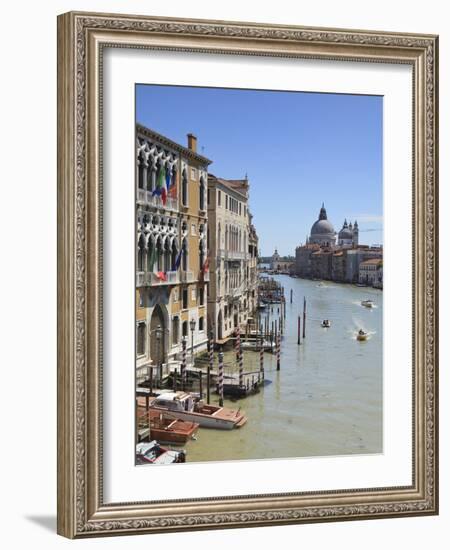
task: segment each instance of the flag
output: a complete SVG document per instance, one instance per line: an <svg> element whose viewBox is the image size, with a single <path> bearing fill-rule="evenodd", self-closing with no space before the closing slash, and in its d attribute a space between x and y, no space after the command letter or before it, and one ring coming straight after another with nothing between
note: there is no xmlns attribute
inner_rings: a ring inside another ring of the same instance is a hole
<svg viewBox="0 0 450 550"><path fill-rule="evenodd" d="M209 271L209 257L207 256L205 261L202 267L203 274Z"/></svg>
<svg viewBox="0 0 450 550"><path fill-rule="evenodd" d="M176 199L177 197L177 190L178 172L175 170L172 174L171 182L170 184L170 188L168 188L168 196L171 198Z"/></svg>
<svg viewBox="0 0 450 550"><path fill-rule="evenodd" d="M163 204L165 206L167 197L166 178L166 174L165 167L161 165L158 175L155 188L152 195L156 195L161 196Z"/></svg>
<svg viewBox="0 0 450 550"><path fill-rule="evenodd" d="M166 183L166 188L168 194L171 182L171 176L170 169L166 171L166 177L165 175Z"/></svg>
<svg viewBox="0 0 450 550"><path fill-rule="evenodd" d="M173 268L174 271L177 271L179 268L180 267L183 250L181 248L177 255L175 261Z"/></svg>
<svg viewBox="0 0 450 550"><path fill-rule="evenodd" d="M156 273L156 277L160 280L162 281L166 281L167 279L166 274L164 272L160 271Z"/></svg>

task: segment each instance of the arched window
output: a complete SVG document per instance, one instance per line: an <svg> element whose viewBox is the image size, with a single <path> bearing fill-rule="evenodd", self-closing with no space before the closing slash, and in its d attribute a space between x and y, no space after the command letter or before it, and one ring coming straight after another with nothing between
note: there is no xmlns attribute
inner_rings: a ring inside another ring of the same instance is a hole
<svg viewBox="0 0 450 550"><path fill-rule="evenodd" d="M199 245L199 269L202 270L204 263L205 259L204 246L203 240L200 240Z"/></svg>
<svg viewBox="0 0 450 550"><path fill-rule="evenodd" d="M185 238L182 243L182 267L183 271L187 271L188 267L188 248L187 239Z"/></svg>
<svg viewBox="0 0 450 550"><path fill-rule="evenodd" d="M158 271L162 271L163 269L163 247L161 239L161 237L158 237L156 244L156 270Z"/></svg>
<svg viewBox="0 0 450 550"><path fill-rule="evenodd" d="M200 210L205 210L205 188L204 181L203 177L200 178L199 197L199 206Z"/></svg>
<svg viewBox="0 0 450 550"><path fill-rule="evenodd" d="M137 270L141 272L144 271L144 267L145 245L145 240L142 234L139 238L138 244L137 265Z"/></svg>
<svg viewBox="0 0 450 550"><path fill-rule="evenodd" d="M186 170L184 169L182 173L181 192L182 203L183 207L188 205L188 183Z"/></svg>
<svg viewBox="0 0 450 550"><path fill-rule="evenodd" d="M144 189L145 179L145 162L144 157L142 153L140 153L138 157L138 186L140 189Z"/></svg>
<svg viewBox="0 0 450 550"><path fill-rule="evenodd" d="M219 222L218 226L217 241L216 248L219 249L222 247L221 238L221 226Z"/></svg>
<svg viewBox="0 0 450 550"><path fill-rule="evenodd" d="M155 187L156 179L156 174L155 165L151 162L147 170L147 190L149 191L153 191Z"/></svg>
<svg viewBox="0 0 450 550"><path fill-rule="evenodd" d="M176 271L176 260L178 252L177 248L176 241L174 238L172 242L171 255L171 268L169 268L173 271Z"/></svg>
<svg viewBox="0 0 450 550"><path fill-rule="evenodd" d="M167 272L171 270L172 264L172 259L171 246L169 238L166 238L164 246L164 271Z"/></svg>
<svg viewBox="0 0 450 550"><path fill-rule="evenodd" d="M225 232L225 250L229 249L228 248L228 225L226 225Z"/></svg>
<svg viewBox="0 0 450 550"><path fill-rule="evenodd" d="M156 250L154 241L150 237L148 241L147 254L147 271L149 272L153 272L154 265L156 256Z"/></svg>

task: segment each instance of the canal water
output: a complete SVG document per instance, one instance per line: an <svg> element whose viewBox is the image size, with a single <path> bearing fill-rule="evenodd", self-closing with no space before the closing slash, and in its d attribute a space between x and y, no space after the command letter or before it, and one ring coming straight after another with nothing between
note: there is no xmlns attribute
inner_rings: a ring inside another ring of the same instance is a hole
<svg viewBox="0 0 450 550"><path fill-rule="evenodd" d="M276 355L264 353L264 364L266 383L259 393L234 402L225 399L224 405L235 409L241 407L248 415L248 422L241 429L227 430L211 430L200 428L196 441L190 441L186 446L188 462L363 454L382 452L382 395L383 383L382 360L382 318L383 314L382 291L374 289L307 280L281 275L274 277L284 286L286 299L286 326L281 345L281 371L276 371ZM304 295L307 301L306 338L297 346L297 319L302 313ZM259 367L259 352L245 351L244 364L246 371L257 371ZM227 351L225 355L226 373L237 372L234 351ZM361 327L370 334L366 342L356 341L356 333ZM369 298L373 300L375 307L371 309L361 306L361 301ZM325 329L320 326L322 319L331 320L331 328ZM278 304L272 307L271 320L277 318ZM218 403L218 396L212 392L212 403ZM293 291L293 303L289 304L291 287Z"/></svg>

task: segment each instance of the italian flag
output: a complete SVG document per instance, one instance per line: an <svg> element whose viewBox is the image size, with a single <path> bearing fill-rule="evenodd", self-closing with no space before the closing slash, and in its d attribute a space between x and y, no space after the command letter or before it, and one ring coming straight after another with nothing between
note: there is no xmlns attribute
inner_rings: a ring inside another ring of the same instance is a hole
<svg viewBox="0 0 450 550"><path fill-rule="evenodd" d="M155 195L161 196L163 204L164 206L166 203L167 197L166 174L165 166L161 166L158 175L155 189L152 194Z"/></svg>

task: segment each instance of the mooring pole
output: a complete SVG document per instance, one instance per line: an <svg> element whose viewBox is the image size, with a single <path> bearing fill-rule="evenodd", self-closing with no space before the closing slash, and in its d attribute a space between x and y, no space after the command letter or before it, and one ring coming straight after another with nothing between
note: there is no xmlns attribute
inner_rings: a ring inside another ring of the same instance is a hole
<svg viewBox="0 0 450 550"><path fill-rule="evenodd" d="M276 332L276 341L277 359L277 371L281 370L280 369L280 336L278 332Z"/></svg>
<svg viewBox="0 0 450 550"><path fill-rule="evenodd" d="M199 372L199 389L200 399L202 399L203 393L203 373L201 369Z"/></svg>
<svg viewBox="0 0 450 550"><path fill-rule="evenodd" d="M263 337L261 337L260 342L260 371L262 379L263 381L264 379L264 341Z"/></svg>
<svg viewBox="0 0 450 550"><path fill-rule="evenodd" d="M303 338L305 338L306 320L306 297L304 297L303 314Z"/></svg>
<svg viewBox="0 0 450 550"><path fill-rule="evenodd" d="M177 390L177 368L174 368L173 375L173 391L176 392Z"/></svg>
<svg viewBox="0 0 450 550"><path fill-rule="evenodd" d="M218 355L218 380L219 402L219 406L223 407L223 366L224 368L223 361L224 355L222 351L220 351Z"/></svg>
<svg viewBox="0 0 450 550"><path fill-rule="evenodd" d="M293 290L291 287L290 294L290 302L292 305L293 301Z"/></svg>
<svg viewBox="0 0 450 550"><path fill-rule="evenodd" d="M150 367L149 376L149 382L150 394L154 393L153 392L153 367Z"/></svg>
<svg viewBox="0 0 450 550"><path fill-rule="evenodd" d="M301 343L301 318L299 314L298 317L298 333L297 344L300 345Z"/></svg>
<svg viewBox="0 0 450 550"><path fill-rule="evenodd" d="M181 371L180 376L181 374L181 387L183 391L185 390L186 380L186 339L187 338L183 337L182 342L182 354Z"/></svg>
<svg viewBox="0 0 450 550"><path fill-rule="evenodd" d="M207 402L209 405L210 401L210 374L213 369L214 363L214 333L212 329L210 332L210 336L208 344L209 344L209 364L207 370Z"/></svg>

